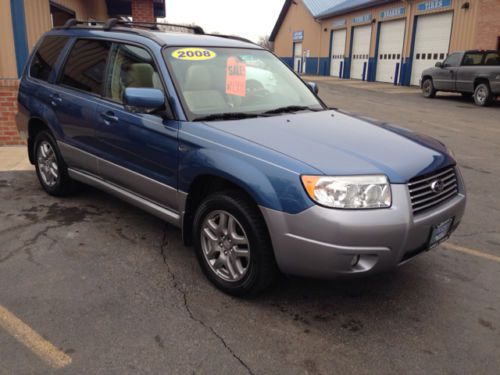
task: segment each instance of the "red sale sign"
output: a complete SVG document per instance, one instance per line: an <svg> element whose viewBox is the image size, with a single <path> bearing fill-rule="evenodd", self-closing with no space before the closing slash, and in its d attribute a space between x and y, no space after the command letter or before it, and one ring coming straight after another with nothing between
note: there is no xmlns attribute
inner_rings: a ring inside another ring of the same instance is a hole
<svg viewBox="0 0 500 375"><path fill-rule="evenodd" d="M246 63L238 61L237 57L229 57L227 61L226 68L226 94L231 95L242 96L242 97L246 96Z"/></svg>

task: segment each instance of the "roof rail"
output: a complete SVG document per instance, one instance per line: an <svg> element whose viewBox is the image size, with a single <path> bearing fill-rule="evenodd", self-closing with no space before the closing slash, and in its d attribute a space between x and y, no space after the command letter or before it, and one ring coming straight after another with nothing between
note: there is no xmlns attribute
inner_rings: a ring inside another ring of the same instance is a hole
<svg viewBox="0 0 500 375"><path fill-rule="evenodd" d="M153 30L160 30L159 26L167 26L184 29L192 30L194 34L205 34L204 30L200 26L192 25L184 25L167 23L147 22L138 22L123 20L115 18L111 18L105 21L83 21L72 18L67 20L62 28L67 29L81 25L102 25L103 30L109 31L118 26L125 27L132 27L143 28Z"/></svg>
<svg viewBox="0 0 500 375"><path fill-rule="evenodd" d="M133 32L155 39L153 34L147 33L146 30L141 31L136 29L146 29L156 31L160 30L159 26L165 26L178 28L192 30L194 34L211 36L231 39L253 44L255 43L245 38L233 35L217 34L206 34L201 26L191 25L186 25L167 23L145 22L138 22L130 21L114 18L110 18L105 21L84 21L71 18L61 27L55 27L55 29L68 29L80 26L91 28L101 27L105 31L110 31Z"/></svg>

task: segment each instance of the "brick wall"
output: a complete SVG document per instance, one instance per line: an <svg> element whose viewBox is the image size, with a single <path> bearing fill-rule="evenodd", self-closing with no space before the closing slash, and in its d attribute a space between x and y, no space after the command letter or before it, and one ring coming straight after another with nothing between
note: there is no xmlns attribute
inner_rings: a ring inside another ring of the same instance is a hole
<svg viewBox="0 0 500 375"><path fill-rule="evenodd" d="M477 22L477 28L475 44L475 48L482 49L496 49L498 45L498 39L500 36L500 0L481 0Z"/></svg>
<svg viewBox="0 0 500 375"><path fill-rule="evenodd" d="M132 0L132 15L133 21L146 22L155 22L153 0Z"/></svg>
<svg viewBox="0 0 500 375"><path fill-rule="evenodd" d="M17 94L19 83L19 81L14 79L5 79L7 80L0 79L0 146L9 145L17 145L24 144L24 141L20 138L16 128L15 117L17 110Z"/></svg>

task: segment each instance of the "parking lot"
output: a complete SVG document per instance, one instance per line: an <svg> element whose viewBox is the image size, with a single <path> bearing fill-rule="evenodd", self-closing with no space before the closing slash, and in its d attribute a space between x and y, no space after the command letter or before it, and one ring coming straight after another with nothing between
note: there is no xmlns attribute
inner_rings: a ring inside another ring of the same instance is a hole
<svg viewBox="0 0 500 375"><path fill-rule="evenodd" d="M57 200L41 190L32 168L26 162L23 150L3 148L0 156L0 374L53 373L122 374L127 373L260 374L400 373L497 374L500 364L500 102L489 108L477 108L471 100L449 94L426 101L415 88L323 78L319 81L320 95L328 105L357 114L385 121L436 137L446 143L455 153L465 179L469 195L466 215L459 229L446 244L420 256L396 272L353 281L322 281L282 277L271 291L251 299L238 299L227 296L213 288L201 273L192 251L182 245L179 231L152 216L91 187L72 197Z"/></svg>

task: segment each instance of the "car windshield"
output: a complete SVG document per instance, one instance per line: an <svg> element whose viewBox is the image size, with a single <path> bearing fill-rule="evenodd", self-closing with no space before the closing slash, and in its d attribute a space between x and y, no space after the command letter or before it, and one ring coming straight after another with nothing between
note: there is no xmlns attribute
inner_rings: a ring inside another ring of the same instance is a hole
<svg viewBox="0 0 500 375"><path fill-rule="evenodd" d="M265 50L253 49L229 48L169 47L164 50L164 55L189 120L211 120L240 119L250 117L274 115L308 110L312 111L323 110L323 106L307 86L283 63L271 53Z"/></svg>

